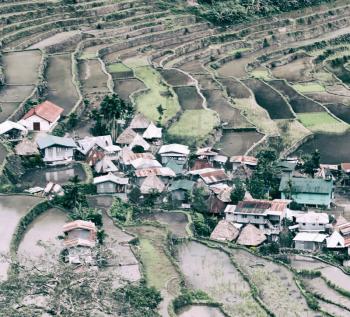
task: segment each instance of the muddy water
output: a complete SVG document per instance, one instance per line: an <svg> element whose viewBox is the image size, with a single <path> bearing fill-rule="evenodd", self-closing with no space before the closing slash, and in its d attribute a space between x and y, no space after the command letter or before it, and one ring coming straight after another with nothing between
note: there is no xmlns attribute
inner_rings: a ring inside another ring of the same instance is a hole
<svg viewBox="0 0 350 317"><path fill-rule="evenodd" d="M313 153L317 148L320 152L321 156L321 163L332 164L338 164L349 161L350 153L350 148L343 145L349 144L350 140L350 134L348 131L347 133L338 135L336 134L323 134L321 133L315 134L314 138L309 140L298 148L295 152L295 154L299 154L300 152L307 153Z"/></svg>
<svg viewBox="0 0 350 317"><path fill-rule="evenodd" d="M345 273L336 267L327 264L321 261L311 258L303 256L298 255L296 256L291 256L291 264L294 268L299 269L313 270L320 271L325 278L331 281L331 282L339 287L344 289L350 292L350 275L345 274Z"/></svg>
<svg viewBox="0 0 350 317"><path fill-rule="evenodd" d="M13 196L0 196L0 254L8 253L12 236L20 219L26 214L28 210L41 201L41 199L36 197L30 196L25 196L15 195ZM0 280L6 278L6 274L8 267L7 263L0 262Z"/></svg>
<svg viewBox="0 0 350 317"><path fill-rule="evenodd" d="M223 304L225 310L233 316L266 316L266 314L254 300L251 296L249 285L243 279L239 273L232 264L228 255L220 250L210 248L197 242L189 242L179 246L178 253L179 266L183 273L186 281L189 286L194 289L200 289L204 291L215 300Z"/></svg>
<svg viewBox="0 0 350 317"><path fill-rule="evenodd" d="M2 59L3 64L5 69L6 83L13 85L31 85L37 83L38 79L38 70L41 58L41 54L39 50L32 50L30 51L12 52L3 54Z"/></svg>
<svg viewBox="0 0 350 317"><path fill-rule="evenodd" d="M44 247L39 245L42 241L43 245L48 245L50 255L58 256L58 255L62 248L62 241L57 238L58 236L63 234L62 229L63 226L67 220L67 215L63 211L59 209L54 208L48 210L37 218L35 220L28 228L26 233L19 247L18 254L22 256L34 258L40 257L45 255L46 251Z"/></svg>
<svg viewBox="0 0 350 317"><path fill-rule="evenodd" d="M262 139L263 135L255 131L245 131L239 132L229 131L225 131L221 139L219 144L216 145L216 147L221 149L221 152L225 154L230 156L239 155L243 155L255 144Z"/></svg>
<svg viewBox="0 0 350 317"><path fill-rule="evenodd" d="M84 181L86 178L85 172L80 164L75 164L71 166L52 167L48 167L36 169L28 170L23 176L21 180L24 185L28 187L34 187L36 186L45 187L49 181L59 184L67 184L69 181L69 179L76 175L78 176L81 181Z"/></svg>
<svg viewBox="0 0 350 317"><path fill-rule="evenodd" d="M193 306L188 306L182 309L178 314L179 317L224 317L224 316L218 308L211 307L203 305L191 305Z"/></svg>
<svg viewBox="0 0 350 317"><path fill-rule="evenodd" d="M65 109L64 115L71 111L75 104L78 100L78 94L75 86L72 81L72 63L70 54L63 54L61 55L57 55L49 56L48 60L48 64L46 73L46 77L48 84L48 91L49 91L47 99L52 102Z"/></svg>

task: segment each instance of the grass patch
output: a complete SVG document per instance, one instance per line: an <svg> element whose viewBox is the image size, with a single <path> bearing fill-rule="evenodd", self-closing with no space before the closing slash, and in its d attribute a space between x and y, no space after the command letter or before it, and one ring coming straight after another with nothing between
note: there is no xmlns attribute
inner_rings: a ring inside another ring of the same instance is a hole
<svg viewBox="0 0 350 317"><path fill-rule="evenodd" d="M167 289L166 288L168 281L175 277L178 277L178 274L172 263L164 251L166 247L166 234L165 230L151 226L137 226L135 227L128 227L128 230L134 233L139 237L140 255L147 283L148 286L152 286L159 290Z"/></svg>
<svg viewBox="0 0 350 317"><path fill-rule="evenodd" d="M260 69L256 69L251 72L251 74L254 78L266 80L271 80L272 78L269 73L268 70Z"/></svg>
<svg viewBox="0 0 350 317"><path fill-rule="evenodd" d="M278 129L283 142L283 147L288 147L294 144L298 141L310 134L312 132L302 125L299 121L294 119L292 120L284 119L280 119L282 120L275 120L277 124Z"/></svg>
<svg viewBox="0 0 350 317"><path fill-rule="evenodd" d="M207 110L186 110L181 116L178 122L172 125L168 131L169 135L172 137L190 141L195 141L199 142L204 140L213 130L219 123L218 115L213 111Z"/></svg>
<svg viewBox="0 0 350 317"><path fill-rule="evenodd" d="M131 71L131 69L122 63L120 62L116 62L118 63L114 63L107 66L107 69L109 73L113 73L126 72Z"/></svg>
<svg viewBox="0 0 350 317"><path fill-rule="evenodd" d="M134 71L137 78L144 82L148 89L147 91L143 93L138 95L134 100L138 111L142 113L150 119L154 121L159 121L159 113L157 108L160 104L164 109L164 113L162 117L161 123L164 124L169 120L175 116L177 112L181 109L176 95L172 89L167 85L165 83L160 75L156 70L149 66L135 67Z"/></svg>
<svg viewBox="0 0 350 317"><path fill-rule="evenodd" d="M316 112L312 113L306 113L298 114L298 118L305 127L313 132L321 132L340 133L344 133L348 129L348 125L344 123L337 120L326 112Z"/></svg>
<svg viewBox="0 0 350 317"><path fill-rule="evenodd" d="M325 92L326 90L324 86L316 82L311 82L309 83L297 84L293 85L293 88L300 93L308 93L321 92Z"/></svg>
<svg viewBox="0 0 350 317"><path fill-rule="evenodd" d="M246 98L242 99L234 99L235 105L236 108L240 109L242 114L246 116L248 120L262 132L262 133L270 135L277 135L279 132L278 128L276 124L269 116L266 110L261 107L257 104L253 98Z"/></svg>
<svg viewBox="0 0 350 317"><path fill-rule="evenodd" d="M143 66L150 66L147 56L134 56L136 57L131 57L127 59L124 60L123 63L131 68Z"/></svg>
<svg viewBox="0 0 350 317"><path fill-rule="evenodd" d="M82 53L79 58L82 60L94 59L98 57L97 56L96 53L84 52L86 53Z"/></svg>

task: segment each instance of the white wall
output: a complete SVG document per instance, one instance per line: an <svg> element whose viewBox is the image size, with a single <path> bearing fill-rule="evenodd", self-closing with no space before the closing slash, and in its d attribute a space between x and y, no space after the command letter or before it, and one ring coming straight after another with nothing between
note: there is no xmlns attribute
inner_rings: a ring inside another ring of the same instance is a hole
<svg viewBox="0 0 350 317"><path fill-rule="evenodd" d="M73 156L73 148L57 147L53 146L53 147L46 148L45 151L44 161L47 162L63 161L69 159L67 160L71 160Z"/></svg>
<svg viewBox="0 0 350 317"><path fill-rule="evenodd" d="M35 115L32 116L24 120L21 120L20 123L25 126L28 130L34 130L33 123L36 122L40 122L40 131L49 131L52 125L47 121Z"/></svg>

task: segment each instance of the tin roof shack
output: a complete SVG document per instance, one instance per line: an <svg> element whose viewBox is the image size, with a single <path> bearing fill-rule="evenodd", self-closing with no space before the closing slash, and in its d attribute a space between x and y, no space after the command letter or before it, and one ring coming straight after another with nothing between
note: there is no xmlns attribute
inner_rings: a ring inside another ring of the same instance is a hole
<svg viewBox="0 0 350 317"><path fill-rule="evenodd" d="M129 179L127 178L117 176L111 173L108 174L103 176L95 177L93 181L93 184L95 184L97 189L97 194L101 194L125 193L127 191L127 187L129 183Z"/></svg>
<svg viewBox="0 0 350 317"><path fill-rule="evenodd" d="M83 263L92 264L94 263L92 248L94 248L96 244L97 236L97 228L93 222L80 220L76 220L68 223L63 226L63 230L65 238L63 243L64 247L67 251L67 261L72 264L79 264Z"/></svg>
<svg viewBox="0 0 350 317"><path fill-rule="evenodd" d="M46 164L53 165L68 164L73 160L74 152L76 148L76 144L72 138L59 137L47 134L48 135L38 137L37 144L43 156L43 160Z"/></svg>
<svg viewBox="0 0 350 317"><path fill-rule="evenodd" d="M325 242L327 235L316 232L301 232L297 234L293 240L295 245L295 249L297 249L307 251L319 251L325 243Z"/></svg>
<svg viewBox="0 0 350 317"><path fill-rule="evenodd" d="M200 178L203 180L206 185L212 185L220 183L226 183L229 179L229 178L224 169L211 169L208 171L209 170L205 170L199 173Z"/></svg>
<svg viewBox="0 0 350 317"><path fill-rule="evenodd" d="M328 214L324 213L309 212L304 214L296 215L296 222L298 225L298 229L301 233L301 231L316 232L323 232L328 231L326 230L330 228L329 222L329 218Z"/></svg>
<svg viewBox="0 0 350 317"><path fill-rule="evenodd" d="M292 199L297 203L301 205L319 207L324 206L329 209L334 196L334 187L333 180L329 179L313 178L291 177L282 177L280 184L279 190L281 194L282 199Z"/></svg>
<svg viewBox="0 0 350 317"><path fill-rule="evenodd" d="M227 206L231 201L231 197L232 188L225 184L221 183L217 184L216 184L209 187L212 193L209 198L208 202L209 206L209 212L213 213L214 214L223 214Z"/></svg>
<svg viewBox="0 0 350 317"><path fill-rule="evenodd" d="M171 179L175 178L175 174L170 168L164 167L154 167L150 168L147 168L135 170L134 172L136 179L136 183L140 185L144 180L146 178L150 176L156 176L160 178L164 184L168 184L169 183Z"/></svg>
<svg viewBox="0 0 350 317"><path fill-rule="evenodd" d="M286 217L288 208L289 200L281 200L277 199L272 201L264 200L247 200L239 202L237 206L233 205L228 205L225 210L225 215L226 219L234 222L240 224L250 224L254 225L263 231L267 234L279 234L282 227L282 220Z"/></svg>
<svg viewBox="0 0 350 317"><path fill-rule="evenodd" d="M241 166L245 166L253 169L254 168L257 166L258 162L257 158L256 158L252 156L232 156L229 160L231 169L234 171Z"/></svg>
<svg viewBox="0 0 350 317"><path fill-rule="evenodd" d="M112 138L109 134L104 136L90 137L86 137L83 139L77 140L77 150L84 158L90 156L91 151L102 153L112 159L117 159L118 154L122 149L118 146L113 144Z"/></svg>
<svg viewBox="0 0 350 317"><path fill-rule="evenodd" d="M124 147L119 154L119 161L118 159L119 164L119 168L124 171L132 170L134 168L131 164L132 161L134 161L139 158L147 160L155 160L155 156L153 154L149 152L139 153L135 153L130 149L128 147Z"/></svg>
<svg viewBox="0 0 350 317"><path fill-rule="evenodd" d="M19 122L29 130L40 131L50 131L60 118L62 113L63 113L64 109L60 107L49 101L46 101L30 109Z"/></svg>
<svg viewBox="0 0 350 317"><path fill-rule="evenodd" d="M179 162L186 163L189 155L190 153L189 147L185 145L177 144L166 144L168 145L163 145L158 152L161 158L161 162L164 166L165 165L170 161L168 160L173 160Z"/></svg>
<svg viewBox="0 0 350 317"><path fill-rule="evenodd" d="M181 180L177 180L173 181L168 190L170 193L171 198L172 202L176 204L176 202L182 203L186 203L189 201L189 197L194 187L195 182L189 180L183 179L179 179Z"/></svg>
<svg viewBox="0 0 350 317"><path fill-rule="evenodd" d="M22 125L18 123L14 122L7 120L9 121L2 122L0 125L0 136L11 142L16 142L22 140L28 133L28 129Z"/></svg>
<svg viewBox="0 0 350 317"><path fill-rule="evenodd" d="M162 193L165 191L166 187L165 185L160 178L154 175L150 175L144 179L140 187L140 190L143 195L147 195L152 193L154 192L158 193Z"/></svg>

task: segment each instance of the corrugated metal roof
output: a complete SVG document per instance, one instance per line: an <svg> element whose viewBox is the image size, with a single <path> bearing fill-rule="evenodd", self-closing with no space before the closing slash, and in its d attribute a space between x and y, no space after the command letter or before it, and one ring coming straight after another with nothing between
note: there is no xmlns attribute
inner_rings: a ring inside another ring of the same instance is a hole
<svg viewBox="0 0 350 317"><path fill-rule="evenodd" d="M44 136L42 136L38 137L37 142L39 148L42 149L48 148L48 147L56 145L64 147L75 148L76 148L76 145L73 139L71 138L60 137L47 134Z"/></svg>
<svg viewBox="0 0 350 317"><path fill-rule="evenodd" d="M181 154L187 156L190 152L189 147L185 145L179 144L168 144L162 146L159 151L158 154L175 153Z"/></svg>
<svg viewBox="0 0 350 317"><path fill-rule="evenodd" d="M174 177L177 175L169 168L165 167L162 167L158 168L149 168L136 170L135 173L136 177L140 177L155 176L172 177Z"/></svg>
<svg viewBox="0 0 350 317"><path fill-rule="evenodd" d="M326 239L327 235L325 234L316 233L306 232L301 232L297 234L293 240L294 241L299 241L312 242L316 242L320 243L324 241Z"/></svg>
<svg viewBox="0 0 350 317"><path fill-rule="evenodd" d="M41 118L46 120L51 123L56 121L60 116L63 113L64 109L60 107L49 101L46 101L32 108L26 113L22 119L23 120L24 120L34 115L36 115Z"/></svg>
<svg viewBox="0 0 350 317"><path fill-rule="evenodd" d="M200 176L206 184L210 184L219 182L224 181L229 179L227 175L223 169L217 169L215 170L199 174Z"/></svg>
<svg viewBox="0 0 350 317"><path fill-rule="evenodd" d="M331 194L333 187L333 181L329 180L325 180L320 178L313 178L291 177L292 178L286 177L282 177L279 189L282 192L290 190L290 184L294 193L304 193L327 194Z"/></svg>

